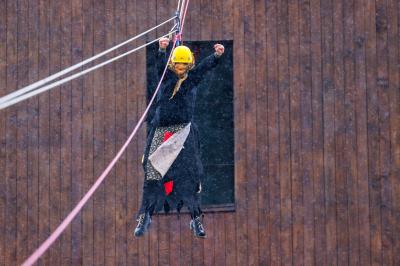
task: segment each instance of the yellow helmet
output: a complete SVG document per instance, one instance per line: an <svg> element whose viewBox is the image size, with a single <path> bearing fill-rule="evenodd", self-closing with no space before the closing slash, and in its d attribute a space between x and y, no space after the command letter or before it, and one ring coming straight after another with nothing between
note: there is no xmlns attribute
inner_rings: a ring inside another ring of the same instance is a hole
<svg viewBox="0 0 400 266"><path fill-rule="evenodd" d="M176 47L173 52L171 59L172 63L185 63L190 64L190 65L194 63L194 58L192 53L190 49L186 46L181 45L181 46Z"/></svg>

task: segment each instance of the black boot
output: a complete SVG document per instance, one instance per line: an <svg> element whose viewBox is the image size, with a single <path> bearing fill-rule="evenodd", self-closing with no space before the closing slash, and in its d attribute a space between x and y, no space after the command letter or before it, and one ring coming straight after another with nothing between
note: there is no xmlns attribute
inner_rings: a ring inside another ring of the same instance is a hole
<svg viewBox="0 0 400 266"><path fill-rule="evenodd" d="M137 220L138 222L137 226L135 229L134 234L136 237L140 237L141 236L147 231L149 226L151 223L151 218L149 213L147 211L146 213L140 214Z"/></svg>
<svg viewBox="0 0 400 266"><path fill-rule="evenodd" d="M205 238L206 236L206 234L202 224L202 220L200 216L197 216L191 220L190 224L190 228L193 232L195 237Z"/></svg>

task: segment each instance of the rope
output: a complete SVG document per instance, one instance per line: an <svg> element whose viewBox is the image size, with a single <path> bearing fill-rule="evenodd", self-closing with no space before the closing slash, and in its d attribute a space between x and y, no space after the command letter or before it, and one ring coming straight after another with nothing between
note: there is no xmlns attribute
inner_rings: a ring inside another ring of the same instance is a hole
<svg viewBox="0 0 400 266"><path fill-rule="evenodd" d="M168 65L167 63L164 68L163 73L155 91L145 111L131 134L125 143L115 157L89 190L70 213L56 229L26 261L21 266L29 266L34 264L54 242L71 222L80 211L83 207L100 185L106 177L116 163L122 155L133 138L136 134L139 128L143 122L160 88L162 82L164 78ZM169 57L167 62L171 59L172 53L176 45L176 41L174 41Z"/></svg>
<svg viewBox="0 0 400 266"><path fill-rule="evenodd" d="M176 9L177 13L181 8L181 0L179 0L178 2L177 11Z"/></svg>
<svg viewBox="0 0 400 266"><path fill-rule="evenodd" d="M180 15L180 19L179 17L180 21L183 21L183 13L185 12L183 12L186 5L186 0L183 0L182 3L182 5L179 13Z"/></svg>
<svg viewBox="0 0 400 266"><path fill-rule="evenodd" d="M154 30L175 19L177 17L175 16L171 18L152 28L117 45L109 49L94 56L74 65L67 68L44 79L38 81L32 84L20 89L5 96L0 99L0 105L20 95L24 94L50 82L66 74L87 64L121 47Z"/></svg>
<svg viewBox="0 0 400 266"><path fill-rule="evenodd" d="M54 242L71 222L90 198L100 185L127 148L128 145L136 134L151 106L159 89L166 72L168 64L164 68L163 74L151 99L144 113L138 123L129 137L116 156L107 167L105 170L90 189L79 202L75 207L57 228L47 239L21 266L29 266L34 264ZM175 46L175 42L174 42L169 58L171 58L172 52Z"/></svg>
<svg viewBox="0 0 400 266"><path fill-rule="evenodd" d="M32 91L28 93L26 93L21 96L12 99L0 104L0 110L20 102L51 89L55 87L77 78L95 70L99 68L115 61L130 54L151 44L155 42L164 37L170 36L171 32L164 35L150 42L129 51L125 53L110 59L104 62L92 67L82 71L60 80Z"/></svg>
<svg viewBox="0 0 400 266"><path fill-rule="evenodd" d="M183 44L182 38L183 32L184 23L186 16L188 5L189 0L183 0L183 2L181 8L181 9L177 15L179 15L179 20L177 17L177 21L176 23L179 32L175 35L175 39L177 40L177 45L179 45Z"/></svg>
<svg viewBox="0 0 400 266"><path fill-rule="evenodd" d="M181 19L182 23L181 24L181 29L180 33L181 37L183 35L184 25L185 20L188 7L189 3L189 0L187 0L187 3L185 7L184 6L184 11ZM183 10L183 7L182 8Z"/></svg>

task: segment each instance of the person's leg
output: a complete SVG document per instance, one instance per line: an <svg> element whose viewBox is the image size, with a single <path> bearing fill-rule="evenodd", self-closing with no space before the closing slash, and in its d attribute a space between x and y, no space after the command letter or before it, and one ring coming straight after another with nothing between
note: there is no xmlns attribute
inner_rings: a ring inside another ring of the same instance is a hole
<svg viewBox="0 0 400 266"><path fill-rule="evenodd" d="M137 216L137 225L134 231L134 236L138 237L142 236L148 229L151 223L151 218L154 211L157 200L157 186L156 182L151 182L145 181L143 188L142 201L141 206L139 210L139 214Z"/></svg>
<svg viewBox="0 0 400 266"><path fill-rule="evenodd" d="M144 191L142 198L142 205L137 216L137 225L134 231L134 236L138 237L142 236L148 229L151 223L151 218L153 211L152 209L149 209L148 205L148 201L146 198L145 192Z"/></svg>
<svg viewBox="0 0 400 266"><path fill-rule="evenodd" d="M189 208L191 215L190 228L193 232L194 236L202 238L206 238L206 233L204 228L203 225L203 216L202 212L200 208L200 191L202 190L198 190L198 191L194 197L192 204Z"/></svg>
<svg viewBox="0 0 400 266"><path fill-rule="evenodd" d="M146 213L139 214L137 221L138 223L134 231L135 238L136 237L141 237L148 229L151 223L151 216L149 212L144 212Z"/></svg>
<svg viewBox="0 0 400 266"><path fill-rule="evenodd" d="M194 236L202 238L204 238L206 237L206 233L202 223L203 221L202 216L199 215L199 216L192 217L192 219L190 222L190 228L193 232Z"/></svg>

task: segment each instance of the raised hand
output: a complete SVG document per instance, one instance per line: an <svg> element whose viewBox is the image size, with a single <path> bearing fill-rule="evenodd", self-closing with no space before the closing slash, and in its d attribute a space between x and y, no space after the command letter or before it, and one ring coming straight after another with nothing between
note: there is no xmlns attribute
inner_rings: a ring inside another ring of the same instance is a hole
<svg viewBox="0 0 400 266"><path fill-rule="evenodd" d="M159 41L159 47L162 49L166 49L169 44L169 39L164 37L165 38L161 38Z"/></svg>
<svg viewBox="0 0 400 266"><path fill-rule="evenodd" d="M224 46L221 44L216 44L214 45L215 53L219 56L221 56L224 52Z"/></svg>

